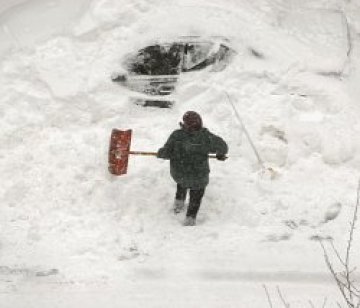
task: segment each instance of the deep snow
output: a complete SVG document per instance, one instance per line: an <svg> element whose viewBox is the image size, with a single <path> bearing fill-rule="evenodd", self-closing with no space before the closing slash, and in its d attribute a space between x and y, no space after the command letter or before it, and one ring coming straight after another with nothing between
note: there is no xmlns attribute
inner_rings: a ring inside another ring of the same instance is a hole
<svg viewBox="0 0 360 308"><path fill-rule="evenodd" d="M0 136L0 307L163 307L267 307L264 283L272 293L274 302L279 300L275 288L279 284L292 307L307 307L311 299L318 308L328 296L328 307L335 307L340 296L326 269L320 247L315 238L333 238L343 252L355 201L360 166L359 145L359 60L360 6L354 2L335 0L279 1L261 0L253 1L181 1L142 0L132 1L99 0L63 1L28 1L14 7L2 4L1 15ZM195 110L201 113L206 127L227 139L230 147L229 159L225 162L211 161L211 179L199 215L197 228L184 228L181 224L183 217L174 217L171 211L175 185L169 175L168 162L145 157L131 157L128 174L122 177L113 177L107 173L107 153L111 128L133 129L132 149L155 151L163 144L186 110ZM228 36L238 53L231 66L219 73L200 72L182 75L175 95L176 103L172 109L144 108L133 104L130 98L139 95L110 82L110 76L120 65L122 56L155 39L190 34ZM266 165L275 169L279 175L274 179L260 173L256 159L234 114L224 91L230 94ZM358 260L359 242L357 236L352 261ZM250 48L262 53L263 59L253 57Z"/></svg>

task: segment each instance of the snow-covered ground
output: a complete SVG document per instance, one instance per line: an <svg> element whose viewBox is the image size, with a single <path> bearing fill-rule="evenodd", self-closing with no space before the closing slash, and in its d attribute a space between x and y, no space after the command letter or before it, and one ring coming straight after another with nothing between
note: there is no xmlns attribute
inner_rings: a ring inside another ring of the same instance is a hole
<svg viewBox="0 0 360 308"><path fill-rule="evenodd" d="M271 294L275 307L283 307L277 292L277 285L292 307L310 307L310 300L319 308L327 297L327 307L335 307L341 299L326 267L317 238L333 238L340 251L344 251L356 198L357 184L360 172L360 89L360 6L356 1L328 0L209 0L164 1L160 0L5 1L0 0L0 119L0 308L52 307L268 307L265 285ZM161 146L187 110L195 110L202 114L205 126L228 141L230 151L227 162L211 161L211 178L198 218L198 227L186 228L181 225L184 216L175 217L171 212L175 188L169 174L168 162L146 157L131 157L127 176L113 177L107 173L107 152L111 128L133 129L132 149L155 151ZM111 82L110 75L119 68L122 56L155 39L181 35L227 36L238 55L226 70L216 73L199 72L181 76L175 95L176 103L172 109L146 108L132 104L130 97L137 95ZM275 179L259 172L256 158L227 99L225 90L229 93L263 160L278 173ZM352 259L353 265L359 258L359 234L355 236ZM254 57L252 50L256 50L263 57Z"/></svg>

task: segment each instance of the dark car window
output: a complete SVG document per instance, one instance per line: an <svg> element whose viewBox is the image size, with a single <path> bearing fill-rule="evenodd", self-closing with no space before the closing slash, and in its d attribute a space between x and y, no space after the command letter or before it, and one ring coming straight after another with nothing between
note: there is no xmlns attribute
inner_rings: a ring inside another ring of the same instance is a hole
<svg viewBox="0 0 360 308"><path fill-rule="evenodd" d="M180 44L172 44L170 45L152 45L140 50L135 57L126 60L128 69L132 73L144 75L175 75L179 74L183 50L183 46Z"/></svg>
<svg viewBox="0 0 360 308"><path fill-rule="evenodd" d="M233 53L231 49L225 45L207 41L195 41L190 42L179 42L156 44L147 46L137 51L136 53L126 57L123 62L123 66L130 75L160 76L163 75L178 75L182 72L187 72L200 70L210 66L210 71L220 71L226 67Z"/></svg>

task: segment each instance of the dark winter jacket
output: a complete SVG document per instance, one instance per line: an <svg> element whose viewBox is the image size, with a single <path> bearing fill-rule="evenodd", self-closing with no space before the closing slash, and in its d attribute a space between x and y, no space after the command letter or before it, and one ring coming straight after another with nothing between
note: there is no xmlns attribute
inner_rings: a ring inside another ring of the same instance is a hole
<svg viewBox="0 0 360 308"><path fill-rule="evenodd" d="M213 134L206 128L202 128L196 131L190 132L183 128L174 131L170 136L165 144L158 152L158 158L170 159L170 172L175 182L186 188L198 189L203 188L209 183L209 173L210 171L208 157L209 152L221 155L225 155L228 151L228 147L225 141L221 138Z"/></svg>

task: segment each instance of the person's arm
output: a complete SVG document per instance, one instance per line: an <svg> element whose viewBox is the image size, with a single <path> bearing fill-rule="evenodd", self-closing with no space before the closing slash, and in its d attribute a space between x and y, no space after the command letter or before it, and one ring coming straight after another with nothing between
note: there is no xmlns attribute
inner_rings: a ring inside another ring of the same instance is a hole
<svg viewBox="0 0 360 308"><path fill-rule="evenodd" d="M218 160L224 160L227 158L226 155L228 152L228 146L226 142L220 137L210 132L209 131L210 147L210 153L215 153Z"/></svg>
<svg viewBox="0 0 360 308"><path fill-rule="evenodd" d="M172 153L174 148L175 139L174 134L176 132L173 132L169 137L163 147L158 150L157 155L158 158L166 159L170 159Z"/></svg>

